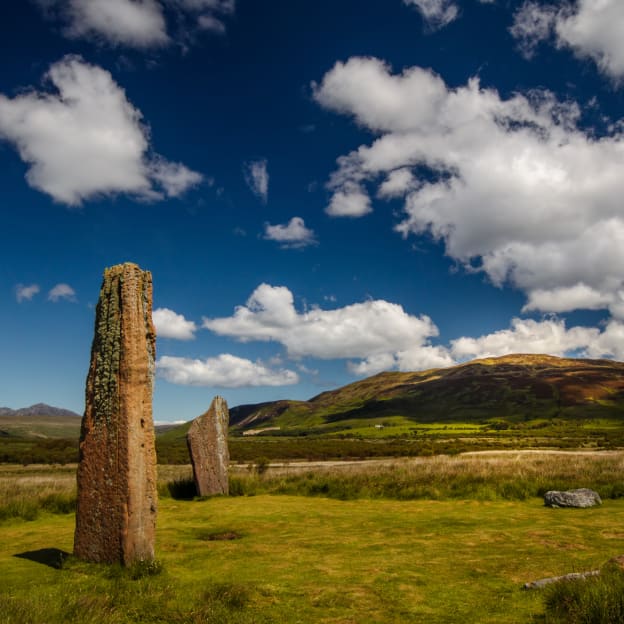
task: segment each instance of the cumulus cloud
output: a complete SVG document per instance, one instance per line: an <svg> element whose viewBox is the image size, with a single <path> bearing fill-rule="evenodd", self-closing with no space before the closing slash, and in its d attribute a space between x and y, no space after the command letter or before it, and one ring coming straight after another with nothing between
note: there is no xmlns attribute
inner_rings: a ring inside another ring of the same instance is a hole
<svg viewBox="0 0 624 624"><path fill-rule="evenodd" d="M599 328L578 326L567 329L564 319L537 320L514 318L510 328L476 338L464 337L451 342L451 354L458 359L471 359L504 355L516 353L547 354L561 356L572 353L591 358L607 357L624 358L624 324L612 319L602 332Z"/></svg>
<svg viewBox="0 0 624 624"><path fill-rule="evenodd" d="M416 6L421 15L423 20L429 29L436 30L444 27L457 18L459 11L457 4L452 0L403 0L404 4Z"/></svg>
<svg viewBox="0 0 624 624"><path fill-rule="evenodd" d="M251 191L260 198L263 203L267 202L268 196L269 176L267 168L267 159L260 159L262 160L251 161L244 164L244 174L245 180Z"/></svg>
<svg viewBox="0 0 624 624"><path fill-rule="evenodd" d="M326 209L327 214L334 217L352 217L356 218L366 215L372 211L371 202L369 197L361 185L350 180L331 182L328 187L334 191L331 200Z"/></svg>
<svg viewBox="0 0 624 624"><path fill-rule="evenodd" d="M162 356L157 360L156 367L158 376L174 384L196 386L207 386L227 388L292 385L299 382L299 377L296 372L286 369L273 370L260 362L255 362L229 354L223 354L216 357L203 360L169 356Z"/></svg>
<svg viewBox="0 0 624 624"><path fill-rule="evenodd" d="M181 340L192 340L195 338L196 324L192 321L186 320L184 316L173 311L167 308L159 308L154 310L152 316L154 325L155 325L158 337L171 338Z"/></svg>
<svg viewBox="0 0 624 624"><path fill-rule="evenodd" d="M74 289L70 285L63 283L59 283L50 290L48 294L48 300L53 302L57 302L63 300L74 302L76 301L76 294Z"/></svg>
<svg viewBox="0 0 624 624"><path fill-rule="evenodd" d="M19 284L15 287L16 299L18 303L25 301L30 301L34 296L40 292L40 288L38 284L27 285Z"/></svg>
<svg viewBox="0 0 624 624"><path fill-rule="evenodd" d="M392 370L396 367L396 356L392 353L382 353L373 355L356 362L348 362L347 366L349 371L355 375L364 377L373 375L380 372Z"/></svg>
<svg viewBox="0 0 624 624"><path fill-rule="evenodd" d="M381 300L371 300L331 310L314 307L302 313L295 310L293 293L287 288L261 284L251 295L245 305L237 307L231 317L210 319L205 317L202 326L219 335L233 337L243 342L254 341L273 341L281 343L287 350L290 357L297 358L308 356L323 359L337 359L360 358L366 362L352 362L349 366L352 371L360 374L386 365L390 368L399 366L402 361L407 361L407 348L413 361L421 354L424 362L433 353L428 342L430 337L438 335L438 329L428 316L417 317L407 314L400 305Z"/></svg>
<svg viewBox="0 0 624 624"><path fill-rule="evenodd" d="M316 242L313 230L306 227L303 219L299 217L294 217L286 224L271 225L267 223L265 226L265 239L276 241L284 248L302 248L311 245L316 244Z"/></svg>
<svg viewBox="0 0 624 624"><path fill-rule="evenodd" d="M226 30L223 17L234 13L234 0L37 0L47 17L61 22L64 26L63 31L68 38L95 39L110 45L146 49L166 46L175 41L185 45L194 38L196 32L201 30L222 33Z"/></svg>
<svg viewBox="0 0 624 624"><path fill-rule="evenodd" d="M314 88L315 99L325 108L353 116L360 125L378 134L376 140L341 157L329 183L335 197L347 195L354 189L364 195L366 186L378 185L377 196L404 198L404 217L395 229L404 236L428 234L445 243L446 254L464 265L468 271L483 271L496 286L510 284L527 292L529 309L562 310L567 306L596 309L598 305L608 307L614 316L624 313L624 277L619 269L624 263L624 220L619 199L624 195L624 137L619 129L599 138L578 128L579 107L573 103L560 103L550 92L534 92L503 99L494 89L483 89L475 77L464 86L451 89L434 72L414 66L394 75L388 65L376 58L354 58L334 66Z"/></svg>
<svg viewBox="0 0 624 624"><path fill-rule="evenodd" d="M581 0L568 4L542 4L533 0L527 0L515 14L511 33L518 41L521 49L526 56L531 57L540 42L553 39L558 48L570 48L579 58L588 58L594 61L600 70L615 81L619 83L624 76L624 4L619 0Z"/></svg>
<svg viewBox="0 0 624 624"><path fill-rule="evenodd" d="M113 45L123 45L141 48L157 47L165 45L169 42L162 6L154 0L70 0L66 2L57 2L61 16L66 24L65 33L68 37L77 38L99 37Z"/></svg>
<svg viewBox="0 0 624 624"><path fill-rule="evenodd" d="M80 57L68 56L51 66L45 78L55 88L55 92L26 92L11 99L0 93L0 137L14 144L23 161L30 165L26 177L31 186L50 195L54 200L73 206L80 205L84 200L103 195L127 193L139 198L153 200L177 196L201 181L202 176L179 163L170 163L160 156L150 153L148 129L143 125L141 113L129 102L123 90L106 70L87 63Z"/></svg>
<svg viewBox="0 0 624 624"><path fill-rule="evenodd" d="M555 288L551 290L538 289L530 293L528 302L523 308L523 312L534 310L557 313L567 312L579 309L602 309L613 306L617 301L614 295L609 293L602 293L582 283L569 287Z"/></svg>
<svg viewBox="0 0 624 624"><path fill-rule="evenodd" d="M446 347L442 346L422 345L415 345L412 349L400 350L394 353L383 353L370 356L356 362L349 362L347 366L351 373L360 376L369 376L380 372L392 370L409 371L418 371L436 368L443 368L451 366L456 363Z"/></svg>

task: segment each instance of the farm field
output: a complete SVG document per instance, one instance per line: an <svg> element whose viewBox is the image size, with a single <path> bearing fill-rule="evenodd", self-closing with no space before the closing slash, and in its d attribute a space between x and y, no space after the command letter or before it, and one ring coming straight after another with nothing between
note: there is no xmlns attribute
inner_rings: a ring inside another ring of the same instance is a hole
<svg viewBox="0 0 624 624"><path fill-rule="evenodd" d="M510 491L507 498L492 485L511 476L554 482L591 486L587 479L600 482L603 490L616 494L613 484L624 460L621 452L604 455L511 454L505 455L422 459L407 465L370 462L365 465L268 468L264 476L239 466L232 485L259 494L198 500L177 500L167 495L167 484L188 476L188 466L160 466L160 503L157 539L157 556L162 572L133 579L133 572L66 559L61 568L50 567L72 549L74 514L41 511L31 520L7 516L2 522L3 539L0 545L0 623L28 622L52 624L59 622L169 622L173 623L226 622L334 623L463 622L503 623L540 622L544 608L542 591L523 591L523 582L565 573L595 569L624 551L624 499L605 497L603 507L584 510L545 509L540 497ZM306 495L261 494L260 481L268 491L293 476L295 486L333 475L350 484L369 476L388 478L389 471L416 478L423 473L429 483L438 484L438 501L422 492L419 500L396 500L389 496L352 489L353 501ZM25 467L0 466L0 488L4 496L10 488L14 504L22 497L72 495L73 467ZM462 473L492 488L453 493L444 489L445 479Z"/></svg>

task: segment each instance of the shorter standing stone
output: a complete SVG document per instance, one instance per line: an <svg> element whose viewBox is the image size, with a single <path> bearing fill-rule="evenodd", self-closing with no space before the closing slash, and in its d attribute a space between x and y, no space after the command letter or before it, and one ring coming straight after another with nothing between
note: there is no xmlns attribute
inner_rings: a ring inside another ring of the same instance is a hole
<svg viewBox="0 0 624 624"><path fill-rule="evenodd" d="M598 493L590 489L584 488L565 491L549 491L544 494L544 505L555 508L562 507L585 508L603 504Z"/></svg>
<svg viewBox="0 0 624 624"><path fill-rule="evenodd" d="M201 496L207 496L223 494L227 495L229 491L228 477L229 457L228 440L229 413L226 401L221 396L216 396L213 400L208 411L194 420L191 425L187 434L187 443L190 455L197 492Z"/></svg>

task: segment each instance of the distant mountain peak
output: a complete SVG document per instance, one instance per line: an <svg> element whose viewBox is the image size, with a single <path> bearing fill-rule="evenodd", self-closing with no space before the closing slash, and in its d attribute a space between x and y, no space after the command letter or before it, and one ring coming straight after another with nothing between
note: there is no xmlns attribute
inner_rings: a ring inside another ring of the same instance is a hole
<svg viewBox="0 0 624 624"><path fill-rule="evenodd" d="M66 417L72 417L81 418L81 416L73 411L48 405L44 403L37 403L26 408L13 409L4 407L0 408L0 415L7 416L30 417L39 416Z"/></svg>

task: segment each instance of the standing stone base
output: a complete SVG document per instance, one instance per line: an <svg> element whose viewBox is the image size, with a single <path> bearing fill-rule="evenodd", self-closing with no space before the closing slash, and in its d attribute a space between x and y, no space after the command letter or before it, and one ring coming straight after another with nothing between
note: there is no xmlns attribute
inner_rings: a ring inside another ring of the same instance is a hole
<svg viewBox="0 0 624 624"><path fill-rule="evenodd" d="M213 400L208 411L194 420L191 425L187 434L187 443L189 450L197 492L200 496L225 495L229 493L228 471L229 465L229 451L227 438L229 422L229 413L226 401L218 395Z"/></svg>
<svg viewBox="0 0 624 624"><path fill-rule="evenodd" d="M152 412L152 394L155 354L155 333L152 321L152 280L150 272L144 272L136 265L129 263L106 269L96 312L95 331L86 388L86 406L81 428L80 459L77 476L78 491L74 553L80 559L95 562L130 564L136 561L153 559L157 508L156 461Z"/></svg>

